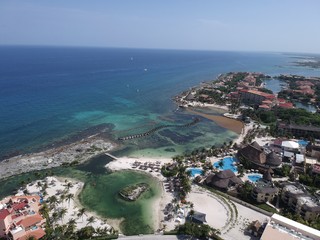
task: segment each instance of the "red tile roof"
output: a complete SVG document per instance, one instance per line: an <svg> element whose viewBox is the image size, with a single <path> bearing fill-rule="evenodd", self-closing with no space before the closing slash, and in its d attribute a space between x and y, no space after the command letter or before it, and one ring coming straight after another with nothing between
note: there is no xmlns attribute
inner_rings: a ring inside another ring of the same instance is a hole
<svg viewBox="0 0 320 240"><path fill-rule="evenodd" d="M25 228L29 227L36 224L37 223L43 220L43 218L38 214L36 214L34 215L21 220L18 224L22 225Z"/></svg>
<svg viewBox="0 0 320 240"><path fill-rule="evenodd" d="M263 104L264 105L259 105L259 108L265 109L269 109L271 108L267 105Z"/></svg>
<svg viewBox="0 0 320 240"><path fill-rule="evenodd" d="M263 96L269 99L273 99L276 97L272 94L271 94L263 92L256 90L250 90L244 89L239 91L246 92L257 95Z"/></svg>
<svg viewBox="0 0 320 240"><path fill-rule="evenodd" d="M285 99L279 98L278 97L278 102L281 103L285 103L287 101Z"/></svg>
<svg viewBox="0 0 320 240"><path fill-rule="evenodd" d="M284 103L280 103L277 105L281 108L293 108L294 107L292 103L288 102Z"/></svg>
<svg viewBox="0 0 320 240"><path fill-rule="evenodd" d="M24 202L20 202L22 203L14 203L12 206L12 207L15 211L18 210L22 209L28 204Z"/></svg>
<svg viewBox="0 0 320 240"><path fill-rule="evenodd" d="M34 239L39 239L43 237L43 235L44 237L46 233L45 232L42 228L38 228L37 230L32 231L28 231L26 235L17 239L18 240L24 240L28 239L28 237L32 236L36 238Z"/></svg>
<svg viewBox="0 0 320 240"><path fill-rule="evenodd" d="M0 218L1 220L5 219L9 214L10 216L10 212L6 209L1 209L0 212Z"/></svg>
<svg viewBox="0 0 320 240"><path fill-rule="evenodd" d="M263 101L262 102L262 103L267 104L271 104L273 102L269 100L265 100Z"/></svg>

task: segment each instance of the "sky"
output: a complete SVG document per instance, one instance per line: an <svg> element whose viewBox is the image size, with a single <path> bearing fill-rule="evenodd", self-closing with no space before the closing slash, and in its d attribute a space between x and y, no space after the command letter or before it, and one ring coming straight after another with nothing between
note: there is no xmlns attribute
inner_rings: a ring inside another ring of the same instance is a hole
<svg viewBox="0 0 320 240"><path fill-rule="evenodd" d="M320 0L231 0L91 0L4 0L0 0L0 45L39 45L72 46L115 47L140 48L185 49L235 51L260 51L320 53Z"/></svg>

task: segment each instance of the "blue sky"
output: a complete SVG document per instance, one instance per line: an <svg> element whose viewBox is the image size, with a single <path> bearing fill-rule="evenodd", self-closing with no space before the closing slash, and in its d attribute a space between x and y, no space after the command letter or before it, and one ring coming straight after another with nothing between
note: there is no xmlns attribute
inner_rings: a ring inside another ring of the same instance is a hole
<svg viewBox="0 0 320 240"><path fill-rule="evenodd" d="M266 1L252 0L227 0L223 1L213 0L105 0L92 0L88 1L80 0L20 0L0 0L0 44L89 46L182 49L255 51L299 52L320 53L320 0L270 0Z"/></svg>

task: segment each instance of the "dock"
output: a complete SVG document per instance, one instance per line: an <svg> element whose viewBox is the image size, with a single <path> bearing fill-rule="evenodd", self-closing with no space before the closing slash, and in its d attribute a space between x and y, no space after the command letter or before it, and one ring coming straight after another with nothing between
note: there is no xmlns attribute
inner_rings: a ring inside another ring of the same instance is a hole
<svg viewBox="0 0 320 240"><path fill-rule="evenodd" d="M106 153L104 154L110 157L115 160L118 160L118 158L109 153Z"/></svg>

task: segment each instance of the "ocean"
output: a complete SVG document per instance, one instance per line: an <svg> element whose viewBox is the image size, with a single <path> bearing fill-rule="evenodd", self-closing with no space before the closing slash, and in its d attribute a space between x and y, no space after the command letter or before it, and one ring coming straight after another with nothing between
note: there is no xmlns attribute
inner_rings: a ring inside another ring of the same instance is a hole
<svg viewBox="0 0 320 240"><path fill-rule="evenodd" d="M172 100L175 95L201 82L215 79L219 74L234 71L257 71L272 75L287 73L316 76L320 76L320 71L291 65L292 55L277 53L261 53L206 51L100 48L0 46L0 154L2 158L10 154L33 152L93 127L104 125L108 126L112 140L129 133L139 133L161 124L184 124L192 121L194 116L182 111L176 111L177 107ZM198 147L216 145L235 138L236 134L218 126L213 122L204 119L193 127L182 129L164 129L151 137L126 143L119 155L154 155L161 156L178 154Z"/></svg>

